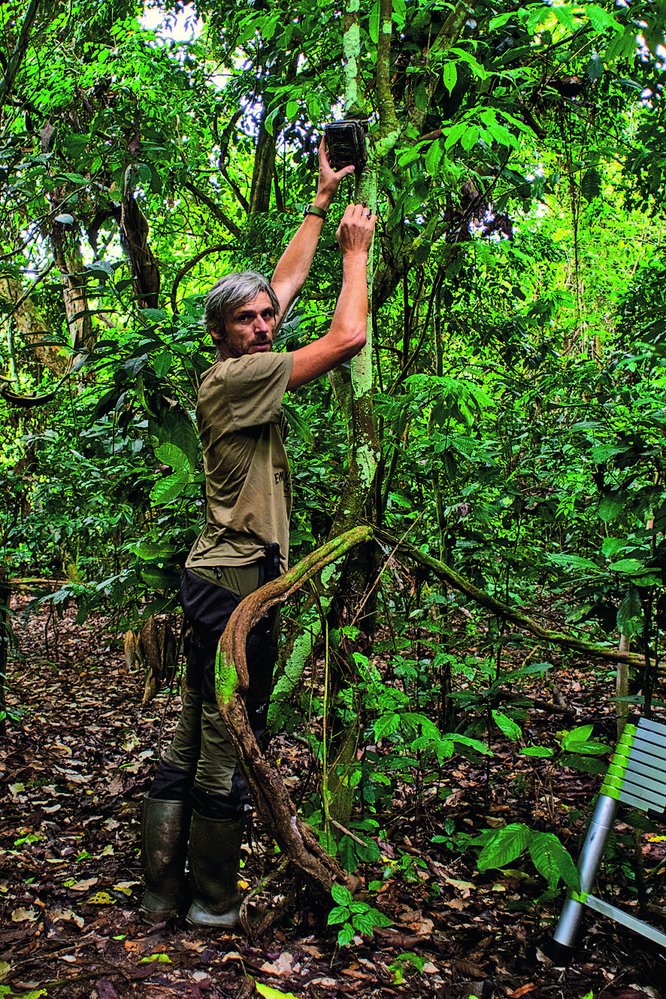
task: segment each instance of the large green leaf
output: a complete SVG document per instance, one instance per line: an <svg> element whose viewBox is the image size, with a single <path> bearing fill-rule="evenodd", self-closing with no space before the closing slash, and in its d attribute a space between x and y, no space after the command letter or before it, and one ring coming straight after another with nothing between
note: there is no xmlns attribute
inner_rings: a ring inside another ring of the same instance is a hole
<svg viewBox="0 0 666 999"><path fill-rule="evenodd" d="M375 722L373 726L374 737L378 742L382 739L394 733L400 727L401 721L401 715L396 712L389 712L380 716Z"/></svg>
<svg viewBox="0 0 666 999"><path fill-rule="evenodd" d="M522 739L522 731L519 725L505 714L497 709L492 709L492 715L493 719L505 736L515 741Z"/></svg>
<svg viewBox="0 0 666 999"><path fill-rule="evenodd" d="M272 986L266 985L255 981L255 987L259 995L263 997L263 999L297 999L299 998L290 992L284 992Z"/></svg>
<svg viewBox="0 0 666 999"><path fill-rule="evenodd" d="M625 595L618 609L617 616L617 626L620 633L631 638L641 634L643 629L643 618L641 598L638 589L632 585Z"/></svg>
<svg viewBox="0 0 666 999"><path fill-rule="evenodd" d="M175 474L182 474L188 472L191 468L189 460L186 454L176 445L172 443L165 443L156 448L155 455L165 465L169 466Z"/></svg>
<svg viewBox="0 0 666 999"><path fill-rule="evenodd" d="M533 832L529 842L529 852L536 868L547 880L550 889L554 889L561 879L570 889L579 890L580 886L578 872L572 857L555 834L544 832Z"/></svg>
<svg viewBox="0 0 666 999"><path fill-rule="evenodd" d="M182 473L175 473L160 480L152 487L150 495L151 503L156 506L169 503L180 496L189 482L189 475Z"/></svg>
<svg viewBox="0 0 666 999"><path fill-rule="evenodd" d="M532 834L528 826L522 823L513 823L493 833L479 855L477 866L482 871L492 868L502 868L516 859L524 852L528 845Z"/></svg>

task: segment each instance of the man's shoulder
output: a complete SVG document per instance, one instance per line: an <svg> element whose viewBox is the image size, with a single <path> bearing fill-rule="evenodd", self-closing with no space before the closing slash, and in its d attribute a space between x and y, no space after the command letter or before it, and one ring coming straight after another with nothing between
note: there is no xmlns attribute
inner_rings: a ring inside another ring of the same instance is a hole
<svg viewBox="0 0 666 999"><path fill-rule="evenodd" d="M201 384L211 380L215 381L235 377L243 377L244 375L259 376L281 370L285 367L290 367L293 360L292 355L288 353L276 353L271 351L244 355L237 358L218 358L204 373Z"/></svg>
<svg viewBox="0 0 666 999"><path fill-rule="evenodd" d="M283 399L291 373L293 361L293 354L265 352L218 360L205 375L199 389L197 404L197 411L200 417L204 413L217 420L222 413L225 420L231 425L239 427L275 422L278 418Z"/></svg>
<svg viewBox="0 0 666 999"><path fill-rule="evenodd" d="M238 358L233 358L220 362L229 377L236 377L248 373L254 376L259 376L282 370L285 366L290 366L293 359L291 355L286 353L276 353L272 351L266 351L244 355Z"/></svg>

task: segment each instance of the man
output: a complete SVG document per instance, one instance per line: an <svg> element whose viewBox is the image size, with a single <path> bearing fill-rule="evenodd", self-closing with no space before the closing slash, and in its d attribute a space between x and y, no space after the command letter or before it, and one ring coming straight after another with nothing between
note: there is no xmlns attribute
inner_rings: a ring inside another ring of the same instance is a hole
<svg viewBox="0 0 666 999"><path fill-rule="evenodd" d="M352 172L354 167L332 170L321 142L317 195L275 269L271 282L253 272L233 273L216 282L206 299L206 327L218 349L218 358L202 380L197 403L197 418L203 447L207 502L206 525L187 558L180 594L191 633L181 714L174 737L145 798L142 825L142 854L146 889L141 908L155 920L186 911L188 924L229 929L238 925L239 903L237 884L241 844L249 805L246 783L236 771L236 756L217 708L214 689L214 662L219 639L233 610L246 595L288 567L289 470L280 432L281 406L285 391L294 390L354 356L365 345L367 317L367 261L376 219L363 205L348 205L336 234L342 255L342 285L330 328L323 337L291 353L272 354L273 335L307 279L327 210L343 177ZM247 707L252 727L260 743L264 735L276 653L274 615L252 628L247 645L249 680ZM191 895L184 874L188 840Z"/></svg>

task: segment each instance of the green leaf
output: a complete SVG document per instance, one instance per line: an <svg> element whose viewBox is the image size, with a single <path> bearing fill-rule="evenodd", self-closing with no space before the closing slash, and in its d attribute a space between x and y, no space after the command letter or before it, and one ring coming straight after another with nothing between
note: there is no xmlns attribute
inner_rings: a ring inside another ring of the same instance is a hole
<svg viewBox="0 0 666 999"><path fill-rule="evenodd" d="M396 712L388 712L377 719L373 726L374 737L377 742L386 737L394 733L400 727L401 721L401 715Z"/></svg>
<svg viewBox="0 0 666 999"><path fill-rule="evenodd" d="M602 543L602 554L608 558L612 558L621 550L625 547L627 543L625 539L610 537L605 537Z"/></svg>
<svg viewBox="0 0 666 999"><path fill-rule="evenodd" d="M375 926L386 927L393 925L390 918L375 908L371 908L370 911Z"/></svg>
<svg viewBox="0 0 666 999"><path fill-rule="evenodd" d="M298 433L307 444L314 445L314 437L309 424L298 412L295 408L287 403L283 403L282 409L285 417L289 425L290 431L293 430Z"/></svg>
<svg viewBox="0 0 666 999"><path fill-rule="evenodd" d="M349 923L342 926L338 933L337 940L339 946L347 946L353 941L355 934L353 926Z"/></svg>
<svg viewBox="0 0 666 999"><path fill-rule="evenodd" d="M444 153L444 147L440 140L434 140L430 145L425 156L425 161L426 169L431 176L434 176L437 172L438 167Z"/></svg>
<svg viewBox="0 0 666 999"><path fill-rule="evenodd" d="M529 853L536 868L547 881L550 889L556 888L561 878L568 887L578 891L580 886L577 869L571 856L555 834L543 832L533 832L529 844Z"/></svg>
<svg viewBox="0 0 666 999"><path fill-rule="evenodd" d="M454 743L456 743L467 746L484 755L492 756L493 752L486 743L471 737L466 736L456 733L447 733L446 738Z"/></svg>
<svg viewBox="0 0 666 999"><path fill-rule="evenodd" d="M615 572L624 573L634 575L638 573L642 573L646 571L646 566L641 560L633 558L626 558L610 564L609 569Z"/></svg>
<svg viewBox="0 0 666 999"><path fill-rule="evenodd" d="M88 183L88 179L84 176L78 173L69 172L58 175L58 178L63 178L72 183L78 185L85 185Z"/></svg>
<svg viewBox="0 0 666 999"><path fill-rule="evenodd" d="M460 138L468 126L466 122L458 122L449 129L445 141L445 149L450 150Z"/></svg>
<svg viewBox="0 0 666 999"><path fill-rule="evenodd" d="M519 725L500 710L492 709L492 717L504 735L513 740L517 740L522 739L522 731Z"/></svg>
<svg viewBox="0 0 666 999"><path fill-rule="evenodd" d="M595 31L602 32L610 28L618 32L622 32L622 27L617 21L611 12L596 4L588 4L584 6L584 11Z"/></svg>
<svg viewBox="0 0 666 999"><path fill-rule="evenodd" d="M549 562L568 568L580 571L586 571L598 575L602 573L597 565L589 559L571 554L551 554L546 556Z"/></svg>
<svg viewBox="0 0 666 999"><path fill-rule="evenodd" d="M625 595L618 609L617 616L617 626L620 633L631 638L641 634L643 630L643 618L642 605L639 592L636 587L631 586Z"/></svg>
<svg viewBox="0 0 666 999"><path fill-rule="evenodd" d="M337 906L332 908L328 915L327 922L328 925L332 925L346 922L350 916L350 910L344 906Z"/></svg>
<svg viewBox="0 0 666 999"><path fill-rule="evenodd" d="M573 11L569 6L553 6L551 8L552 12L565 28L570 31L575 31L577 26Z"/></svg>
<svg viewBox="0 0 666 999"><path fill-rule="evenodd" d="M563 750L586 755L603 755L609 752L611 747L597 740L590 739L593 727L592 725L584 725L565 733L560 740Z"/></svg>
<svg viewBox="0 0 666 999"><path fill-rule="evenodd" d="M191 469L191 465L188 457L179 447L172 443L165 443L156 448L155 453L158 460L172 469L174 473L181 474Z"/></svg>
<svg viewBox="0 0 666 999"><path fill-rule="evenodd" d="M343 835L340 840L335 845L337 851L337 855L344 870L352 874L359 867L359 857L357 844L348 836ZM350 915L350 910L343 906L342 909L346 914L345 919L349 919ZM328 852L333 853L329 848ZM338 923L344 920L337 920Z"/></svg>
<svg viewBox="0 0 666 999"><path fill-rule="evenodd" d="M375 924L371 916L368 912L353 915L352 921L352 925L357 931L366 936L371 937L373 936Z"/></svg>
<svg viewBox="0 0 666 999"><path fill-rule="evenodd" d="M489 29L491 32L495 30L499 27L501 27L516 16L516 12L512 11L511 12L502 14L491 18L489 25Z"/></svg>
<svg viewBox="0 0 666 999"><path fill-rule="evenodd" d="M586 73L589 79L593 82L600 80L604 73L605 69L604 61L599 54L595 52L591 55L586 68Z"/></svg>
<svg viewBox="0 0 666 999"><path fill-rule="evenodd" d="M163 964L171 964L172 960L167 954L160 952L140 958L139 963L142 964L156 963Z"/></svg>
<svg viewBox="0 0 666 999"><path fill-rule="evenodd" d="M376 45L379 39L381 12L381 4L380 0L376 0L372 8L370 13L368 30L371 41Z"/></svg>
<svg viewBox="0 0 666 999"><path fill-rule="evenodd" d="M607 769L607 765L605 761L595 757L570 754L564 754L560 759L560 763L564 766L571 768L583 773L601 775L606 773Z"/></svg>
<svg viewBox="0 0 666 999"><path fill-rule="evenodd" d="M484 871L490 868L501 868L510 863L522 854L527 847L532 834L528 826L523 823L513 823L493 833L479 855L477 866L480 871Z"/></svg>
<svg viewBox="0 0 666 999"><path fill-rule="evenodd" d="M451 94L456 85L458 74L455 62L449 61L444 64L442 72L442 79L445 89Z"/></svg>
<svg viewBox="0 0 666 999"><path fill-rule="evenodd" d="M574 745L578 746L588 740L593 731L593 724L587 724L585 725L576 727L575 729L564 732L560 740L563 749L567 750L571 749Z"/></svg>
<svg viewBox="0 0 666 999"><path fill-rule="evenodd" d="M417 146L407 147L398 151L396 154L397 162L400 167L405 167L415 162L420 159L422 151L421 145Z"/></svg>
<svg viewBox="0 0 666 999"><path fill-rule="evenodd" d="M260 996L264 997L264 999L299 999L292 992L286 993L271 986L265 985L255 981L255 987Z"/></svg>
<svg viewBox="0 0 666 999"><path fill-rule="evenodd" d="M164 417L150 421L150 432L158 438L160 444L172 444L178 447L187 457L191 469L196 469L199 458L199 441L198 434L191 419L183 410L177 408L169 411Z"/></svg>
<svg viewBox="0 0 666 999"><path fill-rule="evenodd" d="M608 495L603 499L599 505L598 512L599 516L605 523L609 523L617 518L623 511L625 507L625 503L623 499L614 495Z"/></svg>
<svg viewBox="0 0 666 999"><path fill-rule="evenodd" d="M399 28L403 28L406 20L406 0L393 0L393 19L398 27Z"/></svg>
<svg viewBox="0 0 666 999"><path fill-rule="evenodd" d="M554 751L552 748L543 746L532 746L520 749L520 754L530 757L547 758L554 756Z"/></svg>
<svg viewBox="0 0 666 999"><path fill-rule="evenodd" d="M173 362L173 356L170 351L164 350L157 353L152 356L152 366L158 378L163 378L169 370Z"/></svg>
<svg viewBox="0 0 666 999"><path fill-rule="evenodd" d="M189 476L176 473L162 479L155 483L150 493L150 500L153 505L163 505L172 501L181 495L189 481Z"/></svg>
<svg viewBox="0 0 666 999"><path fill-rule="evenodd" d="M601 183L599 173L596 168L591 168L584 173L581 182L581 191L585 200L592 201L601 195Z"/></svg>
<svg viewBox="0 0 666 999"><path fill-rule="evenodd" d="M337 883L334 883L331 888L331 895L334 901L341 905L349 906L354 900L353 896L349 890L344 886Z"/></svg>
<svg viewBox="0 0 666 999"><path fill-rule="evenodd" d="M480 135L480 129L476 126L471 126L466 128L461 137L460 144L465 151L470 151L478 142Z"/></svg>

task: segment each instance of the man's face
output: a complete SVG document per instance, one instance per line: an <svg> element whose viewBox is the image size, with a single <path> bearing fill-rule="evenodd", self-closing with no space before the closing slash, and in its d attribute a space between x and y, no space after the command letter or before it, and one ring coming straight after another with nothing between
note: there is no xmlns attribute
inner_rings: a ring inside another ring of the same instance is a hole
<svg viewBox="0 0 666 999"><path fill-rule="evenodd" d="M277 322L275 310L267 293L261 292L254 298L228 313L225 319L225 329L223 334L216 340L221 356L225 358L242 356L272 350L273 336Z"/></svg>

